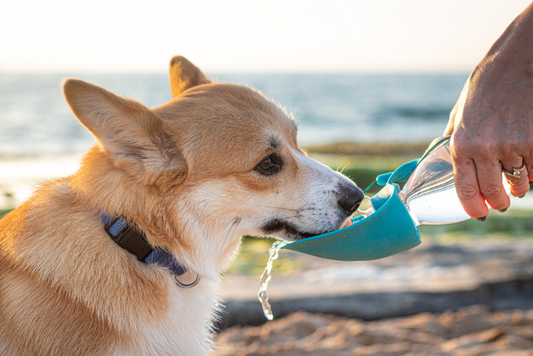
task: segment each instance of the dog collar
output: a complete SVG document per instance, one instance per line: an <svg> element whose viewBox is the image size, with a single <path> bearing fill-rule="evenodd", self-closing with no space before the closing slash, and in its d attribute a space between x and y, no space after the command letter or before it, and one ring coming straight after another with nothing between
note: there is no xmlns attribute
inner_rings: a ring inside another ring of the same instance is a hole
<svg viewBox="0 0 533 356"><path fill-rule="evenodd" d="M180 287L187 288L195 286L199 281L200 277L197 275L195 281L189 284L185 284L179 281L179 277L189 271L177 261L171 253L161 248L154 248L147 242L145 234L135 226L130 225L123 217L116 217L100 211L103 220L105 224L105 230L112 240L122 248L135 255L140 262L157 265L168 269L172 274L175 281Z"/></svg>

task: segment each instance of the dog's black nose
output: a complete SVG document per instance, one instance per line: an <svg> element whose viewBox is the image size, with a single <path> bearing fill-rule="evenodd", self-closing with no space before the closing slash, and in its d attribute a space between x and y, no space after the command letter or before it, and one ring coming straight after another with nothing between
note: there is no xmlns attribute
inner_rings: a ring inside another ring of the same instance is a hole
<svg viewBox="0 0 533 356"><path fill-rule="evenodd" d="M343 185L340 191L340 196L338 201L338 205L345 211L347 216L352 216L359 207L361 203L364 198L364 192L354 184L347 184Z"/></svg>

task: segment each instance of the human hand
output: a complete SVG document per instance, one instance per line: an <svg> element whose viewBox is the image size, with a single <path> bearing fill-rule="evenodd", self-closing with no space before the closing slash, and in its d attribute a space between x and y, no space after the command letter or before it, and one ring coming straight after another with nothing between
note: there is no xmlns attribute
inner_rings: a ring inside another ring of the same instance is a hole
<svg viewBox="0 0 533 356"><path fill-rule="evenodd" d="M451 135L451 150L454 167L455 182L459 198L466 212L473 218L483 221L489 215L485 200L494 209L504 211L509 207L510 201L503 187L502 180L502 169L509 172L525 166L518 177L507 178L511 185L511 193L515 196L524 196L529 190L529 179L533 179L533 65L530 59L533 48L516 47L516 42L509 49L509 37L504 33L467 80L459 99L451 113L449 122L444 134Z"/></svg>

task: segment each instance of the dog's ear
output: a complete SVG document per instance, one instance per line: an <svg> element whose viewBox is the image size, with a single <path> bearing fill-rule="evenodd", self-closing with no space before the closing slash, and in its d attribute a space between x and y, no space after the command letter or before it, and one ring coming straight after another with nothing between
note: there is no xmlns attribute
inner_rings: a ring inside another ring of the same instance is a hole
<svg viewBox="0 0 533 356"><path fill-rule="evenodd" d="M210 83L210 82L198 68L183 56L174 56L170 62L170 82L172 97L174 98L184 91L192 87Z"/></svg>
<svg viewBox="0 0 533 356"><path fill-rule="evenodd" d="M62 86L66 100L79 121L96 137L100 145L112 156L115 166L149 185L156 184L161 180L171 180L177 184L186 173L187 165L178 148L171 138L166 129L166 123L152 111L137 101L126 99L112 93L101 87L77 79L67 79Z"/></svg>

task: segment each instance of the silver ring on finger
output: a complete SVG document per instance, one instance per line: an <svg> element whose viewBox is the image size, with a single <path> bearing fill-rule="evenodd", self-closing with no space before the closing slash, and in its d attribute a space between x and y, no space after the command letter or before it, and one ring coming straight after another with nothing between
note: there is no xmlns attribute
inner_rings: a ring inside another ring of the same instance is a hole
<svg viewBox="0 0 533 356"><path fill-rule="evenodd" d="M502 168L503 173L509 178L516 179L520 179L521 177L521 173L526 167L525 162L521 168L513 168L513 170L512 172L508 172L504 169Z"/></svg>

